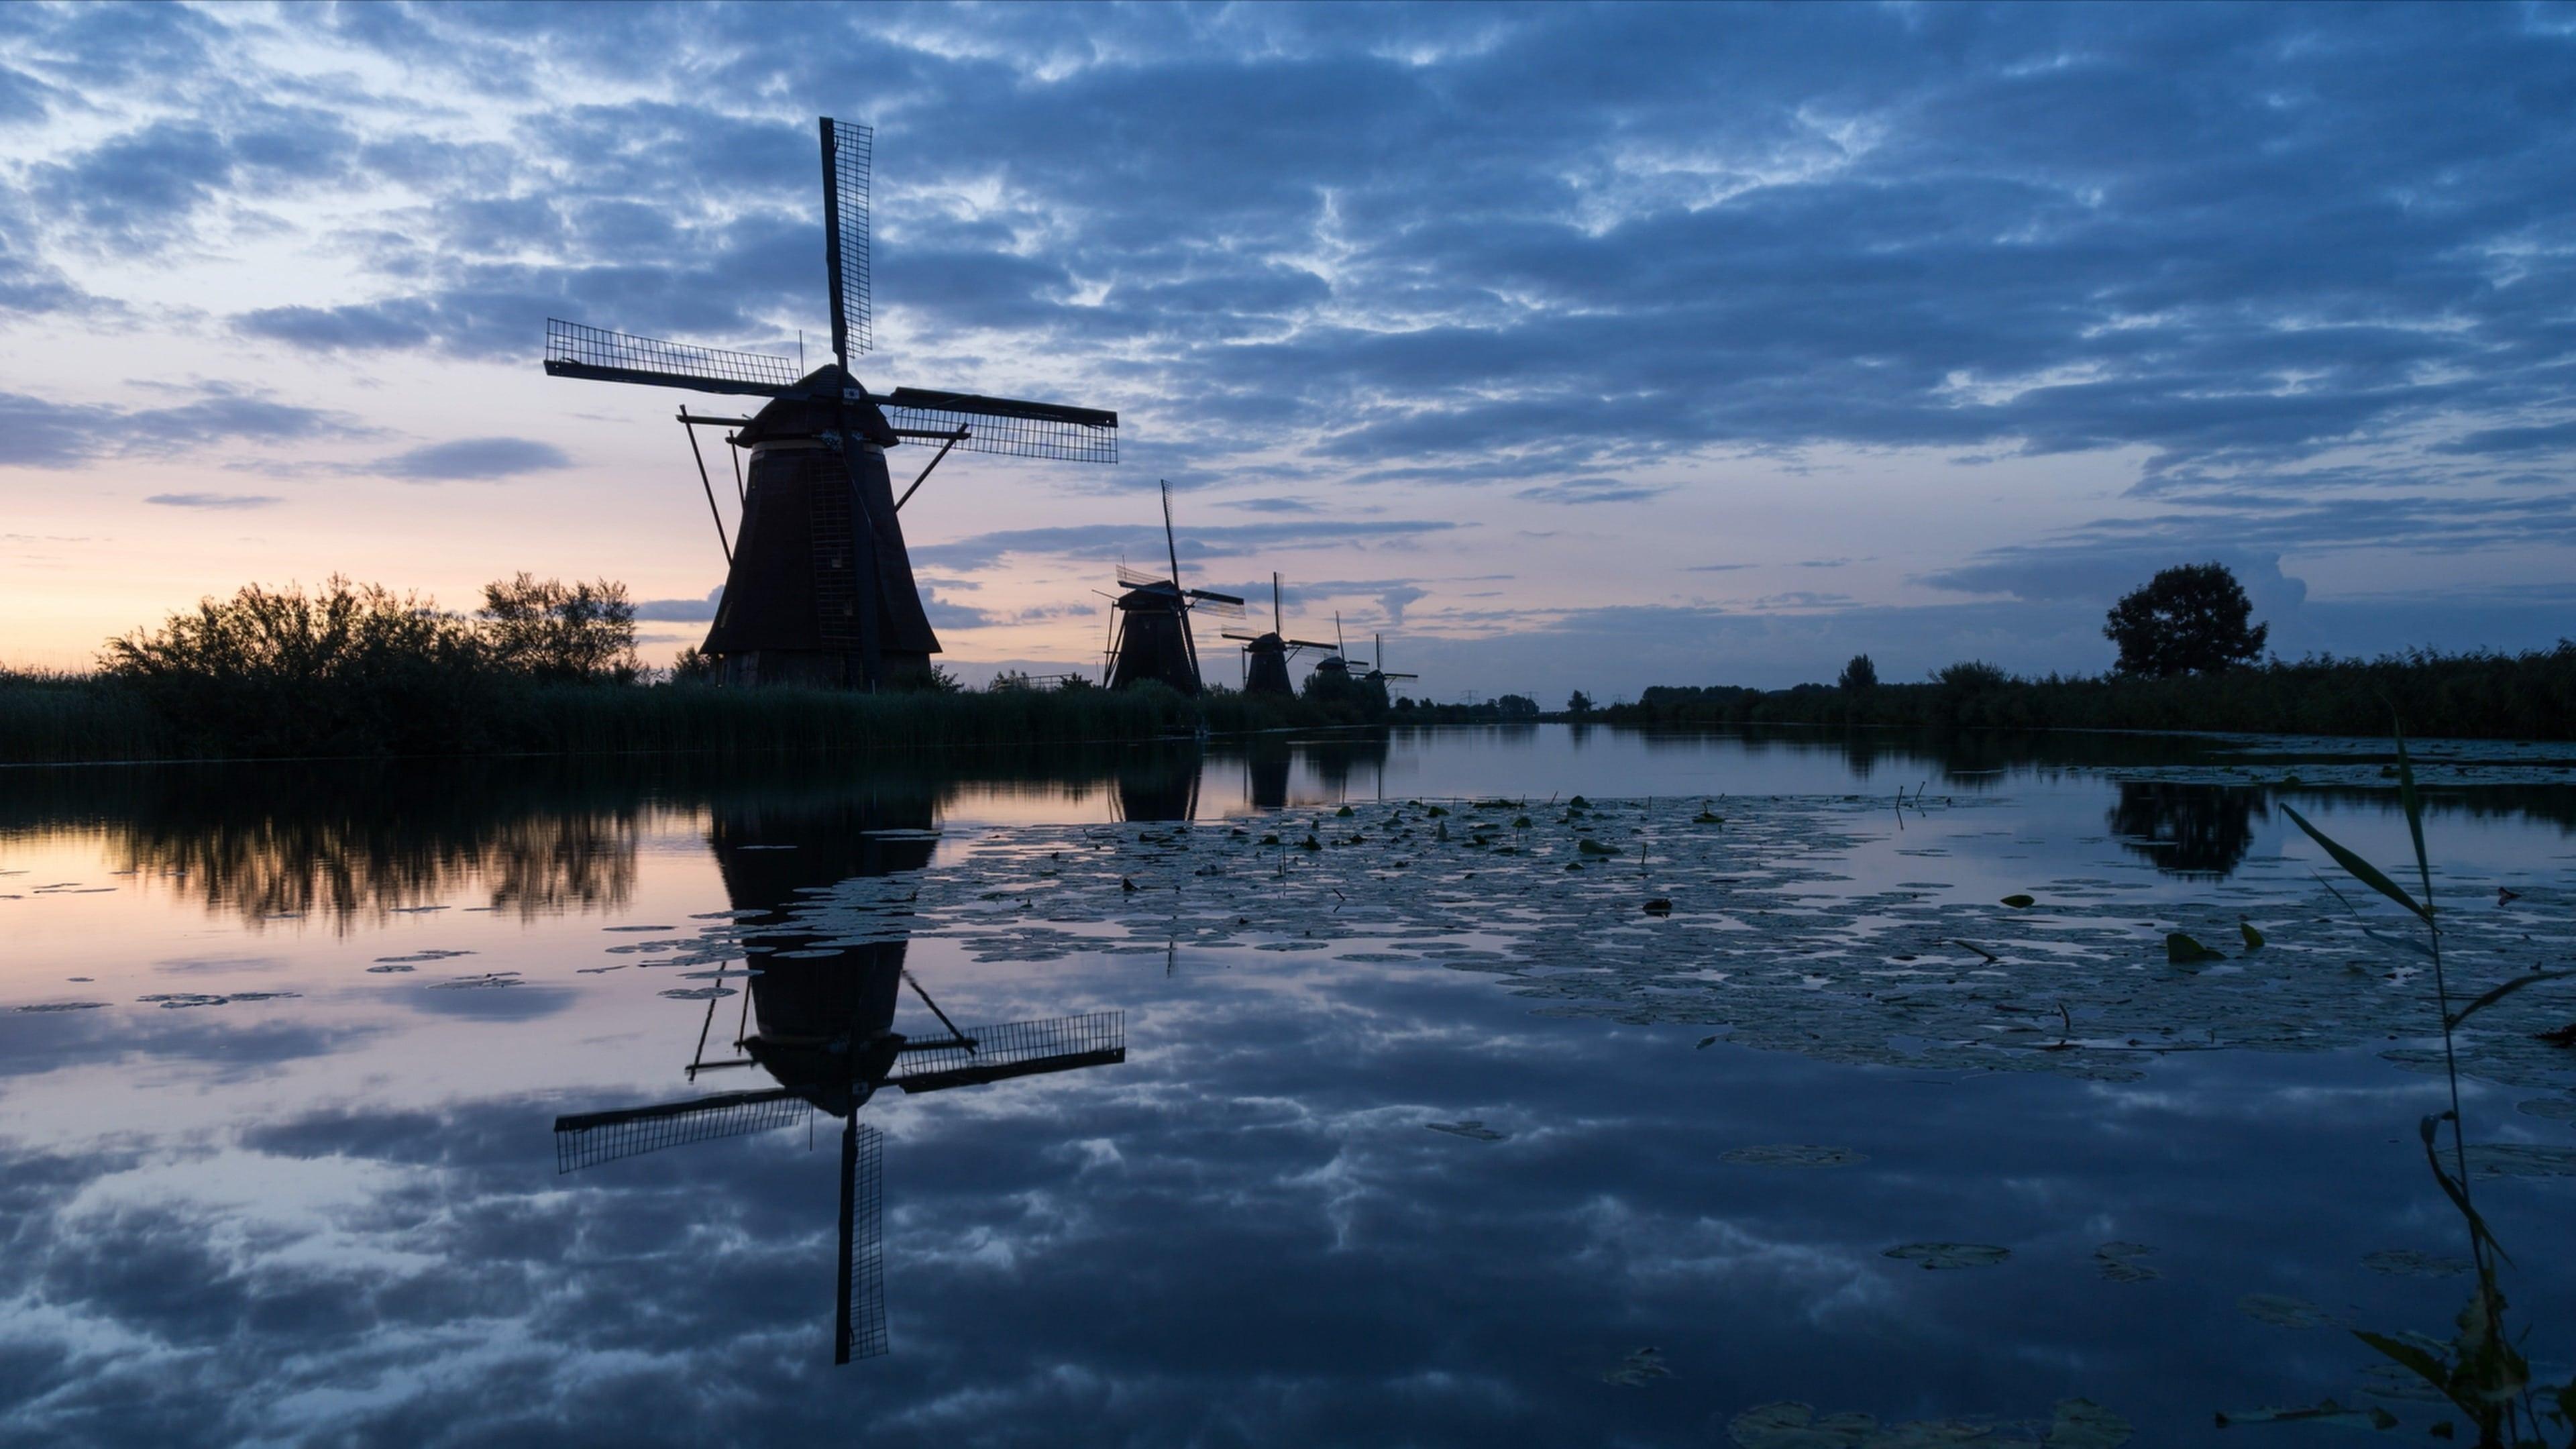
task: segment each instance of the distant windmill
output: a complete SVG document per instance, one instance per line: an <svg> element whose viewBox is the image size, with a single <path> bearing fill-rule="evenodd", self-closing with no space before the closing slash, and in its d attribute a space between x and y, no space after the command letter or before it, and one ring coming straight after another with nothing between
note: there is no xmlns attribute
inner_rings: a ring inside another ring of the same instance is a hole
<svg viewBox="0 0 2576 1449"><path fill-rule="evenodd" d="M726 684L791 683L873 688L890 678L923 673L941 647L924 612L896 514L950 450L1087 462L1116 462L1116 412L907 387L871 394L848 370L852 357L872 346L868 199L874 132L866 126L837 126L829 117L820 120L826 262L835 361L805 374L788 358L663 341L548 319L545 370L554 375L772 398L750 419L679 414L695 451L697 426L730 428L729 443L751 451L737 536L723 541L729 570L717 616L704 644ZM893 494L884 450L907 440L939 440L941 447L899 499ZM712 511L716 500L701 454L697 463Z"/></svg>
<svg viewBox="0 0 2576 1449"><path fill-rule="evenodd" d="M1259 635L1228 631L1222 636L1230 640L1243 641L1245 662L1243 690L1247 695L1291 696L1295 692L1287 664L1296 652L1307 649L1335 650L1336 646L1284 637L1280 575L1273 572L1274 629Z"/></svg>
<svg viewBox="0 0 2576 1449"><path fill-rule="evenodd" d="M1373 634L1373 649L1377 657L1361 682L1372 687L1381 695L1385 693L1387 680L1418 680L1419 674L1384 671L1383 634Z"/></svg>
<svg viewBox="0 0 2576 1449"><path fill-rule="evenodd" d="M1114 597L1114 622L1106 668L1106 686L1115 689L1157 680L1191 697L1202 693L1202 679L1188 616L1199 606L1228 617L1243 618L1245 601L1238 596L1181 587L1168 482L1161 486L1170 575L1160 577L1120 565L1117 576L1122 591Z"/></svg>

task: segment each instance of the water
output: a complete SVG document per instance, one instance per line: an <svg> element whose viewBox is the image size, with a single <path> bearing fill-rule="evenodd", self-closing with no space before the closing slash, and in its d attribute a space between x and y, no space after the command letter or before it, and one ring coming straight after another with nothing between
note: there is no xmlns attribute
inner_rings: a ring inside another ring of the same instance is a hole
<svg viewBox="0 0 2576 1449"><path fill-rule="evenodd" d="M2425 1168L2414 1123L2443 1103L2422 976L2324 894L2285 803L2385 863L2408 852L2376 755L2320 741L2225 752L2173 741L1646 736L1546 727L972 761L966 768L627 761L15 772L0 782L1 1443L771 1443L809 1434L892 1443L1882 1443L1763 1435L1797 1410L1990 1425L1989 1443L2037 1442L2076 1400L2116 1413L2141 1446L2235 1442L2213 1414L2335 1401L2432 1422L2345 1327L2449 1334L2465 1241ZM2567 965L2576 788L2553 750L2430 746L2431 842L2468 975ZM2576 1055L2529 1039L2576 1010L2555 982L2524 991L2472 1036L2471 1140L2512 1147L2479 1203L2518 1262L2505 1280L2536 1363L2564 1374L2576 1352L2576 1276L2561 1245L2576 1196ZM937 1007L978 1051L851 1052L851 1023L944 1039ZM1923 1243L2005 1248L2001 1262L1927 1272ZM2191 972L2164 960L2171 928L2236 958ZM845 1263L853 1362L834 1364ZM2272 939L2249 957L2232 934L2241 915Z"/></svg>

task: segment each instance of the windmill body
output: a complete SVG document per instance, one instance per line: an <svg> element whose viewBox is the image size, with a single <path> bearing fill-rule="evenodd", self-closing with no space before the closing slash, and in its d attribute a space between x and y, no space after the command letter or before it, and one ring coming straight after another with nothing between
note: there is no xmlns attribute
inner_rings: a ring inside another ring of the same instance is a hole
<svg viewBox="0 0 2576 1449"><path fill-rule="evenodd" d="M924 674L941 646L922 606L895 508L886 450L900 441L874 402L826 403L847 390L864 391L835 364L799 380L797 395L773 399L732 440L749 453L741 518L719 612L701 649L720 661L719 679L730 684L793 683L834 687L862 682L870 654L889 680Z"/></svg>
<svg viewBox="0 0 2576 1449"><path fill-rule="evenodd" d="M717 661L720 683L874 687L924 675L940 646L920 599L897 514L950 450L1084 462L1116 462L1117 414L1109 411L906 387L873 394L852 374L850 361L871 346L869 195L874 132L820 120L826 265L835 363L804 373L785 357L675 343L550 319L545 367L548 374L770 399L752 418L679 415L696 452L696 427L720 427L749 457L737 527L728 535L702 453L698 469L726 551L728 574L717 617L702 648ZM937 451L899 496L894 489L887 452L906 443L938 444Z"/></svg>

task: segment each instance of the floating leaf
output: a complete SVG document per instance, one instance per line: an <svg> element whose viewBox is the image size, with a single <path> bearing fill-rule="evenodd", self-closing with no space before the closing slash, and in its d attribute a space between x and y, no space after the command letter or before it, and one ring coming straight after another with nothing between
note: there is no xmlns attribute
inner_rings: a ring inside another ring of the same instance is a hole
<svg viewBox="0 0 2576 1449"><path fill-rule="evenodd" d="M2250 1293L2239 1297L2237 1305L2240 1311L2256 1320L2287 1329L2304 1330L2333 1325L2337 1320L2328 1310L2298 1298L2275 1293Z"/></svg>
<svg viewBox="0 0 2576 1449"><path fill-rule="evenodd" d="M2396 1428L2399 1422L2395 1416L2375 1406L2354 1408L2343 1406L2329 1398L2314 1406L2282 1409L2266 1408L2218 1413L2215 1417L2217 1428L2243 1424L2300 1422L2369 1429L2382 1432Z"/></svg>
<svg viewBox="0 0 2576 1449"><path fill-rule="evenodd" d="M2249 951L2262 949L2267 943L2263 934L2248 922L2240 921L2240 932L2245 949Z"/></svg>
<svg viewBox="0 0 2576 1449"><path fill-rule="evenodd" d="M2116 1240L2096 1247L2094 1255L2101 1276L2114 1282L2131 1283L2155 1280L2161 1276L2160 1271L2133 1260L2156 1251L2151 1245Z"/></svg>
<svg viewBox="0 0 2576 1449"><path fill-rule="evenodd" d="M1900 1245L1884 1251L1884 1256L1917 1263L1926 1270L1951 1270L1999 1265L2010 1257L2010 1250L2000 1246L1949 1242L1920 1242Z"/></svg>
<svg viewBox="0 0 2576 1449"><path fill-rule="evenodd" d="M2035 905L2035 898L2028 894L2018 893L2001 898L2001 904L2017 909L2026 909Z"/></svg>
<svg viewBox="0 0 2576 1449"><path fill-rule="evenodd" d="M1868 1160L1865 1155L1849 1149L1805 1144L1774 1144L1735 1149L1723 1154L1721 1160L1732 1164L1792 1168L1831 1168L1858 1164Z"/></svg>
<svg viewBox="0 0 2576 1449"><path fill-rule="evenodd" d="M2384 1249L2367 1253L2361 1260L2363 1266L2373 1271L2393 1276L2442 1277L2469 1271L2474 1265L2466 1259L2435 1255L2412 1249Z"/></svg>
<svg viewBox="0 0 2576 1449"><path fill-rule="evenodd" d="M2134 1427L2121 1416L2089 1399L2076 1398L2058 1401L2053 1407L2051 1426L2043 1442L2044 1449L2120 1449L2134 1438Z"/></svg>
<svg viewBox="0 0 2576 1449"><path fill-rule="evenodd" d="M1653 1380L1672 1376L1669 1368L1664 1365L1659 1348L1649 1346L1632 1351L1617 1364L1602 1373L1604 1382L1630 1387L1641 1387Z"/></svg>
<svg viewBox="0 0 2576 1449"><path fill-rule="evenodd" d="M1453 1123L1432 1122L1424 1124L1431 1130L1482 1142L1496 1142L1507 1140L1509 1134L1493 1130L1479 1120L1472 1119Z"/></svg>
<svg viewBox="0 0 2576 1449"><path fill-rule="evenodd" d="M2222 953L2207 947L2188 934L2178 931L2167 933L2166 942L2169 964L2186 965L2227 959Z"/></svg>

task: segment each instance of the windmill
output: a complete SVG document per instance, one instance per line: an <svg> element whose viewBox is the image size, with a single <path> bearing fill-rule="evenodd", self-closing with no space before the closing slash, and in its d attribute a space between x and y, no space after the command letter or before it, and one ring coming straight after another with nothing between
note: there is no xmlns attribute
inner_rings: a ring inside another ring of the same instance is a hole
<svg viewBox="0 0 2576 1449"><path fill-rule="evenodd" d="M1198 606L1235 619L1244 616L1244 600L1237 596L1181 586L1169 485L1162 483L1162 497L1170 575L1158 576L1120 565L1117 576L1122 591L1113 597L1113 630L1106 665L1106 685L1113 689L1156 680L1192 697L1202 693L1202 679L1188 617Z"/></svg>
<svg viewBox="0 0 2576 1449"><path fill-rule="evenodd" d="M1373 650L1376 656L1367 673L1362 678L1363 685L1372 688L1383 700L1388 680L1417 680L1420 676L1415 673L1388 672L1383 669L1383 634L1373 634Z"/></svg>
<svg viewBox="0 0 2576 1449"><path fill-rule="evenodd" d="M682 1101L557 1117L554 1125L559 1173L568 1173L678 1145L765 1132L807 1121L815 1109L842 1119L833 1345L835 1363L887 1353L882 1254L882 1133L859 1122L860 1110L884 1087L919 1093L1124 1061L1123 1013L1113 1012L958 1029L904 967L905 939L884 939L835 948L826 934L765 936L760 970L750 980L733 1059L704 1059L717 1001L710 995L696 1055L686 1073L758 1066L778 1085ZM730 896L748 924L785 921L802 888L926 865L934 841L918 830L883 831L875 810L789 809L784 820L755 811L717 823L713 841ZM895 1029L896 1008L906 985L938 1021L938 1030L918 1037Z"/></svg>
<svg viewBox="0 0 2576 1449"><path fill-rule="evenodd" d="M1222 637L1244 643L1243 693L1251 695L1293 696L1295 691L1287 665L1296 652L1307 649L1333 650L1335 646L1309 641L1285 639L1279 573L1273 572L1274 628L1261 635L1227 631Z"/></svg>
<svg viewBox="0 0 2576 1449"><path fill-rule="evenodd" d="M731 684L790 683L865 687L924 673L941 647L921 604L896 514L951 450L1085 462L1116 462L1116 412L907 387L872 394L849 370L852 359L872 346L869 233L873 130L820 119L826 269L835 361L807 373L787 357L668 342L549 318L544 368L552 375L770 398L750 419L680 413L728 562L726 585L703 651L719 660L718 679ZM747 477L737 468L739 527L727 540L695 429L723 427L732 447L750 452ZM908 440L941 445L899 499L893 492L885 451Z"/></svg>

